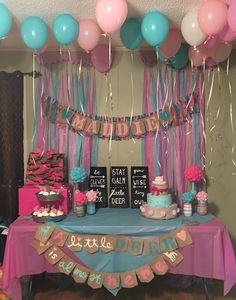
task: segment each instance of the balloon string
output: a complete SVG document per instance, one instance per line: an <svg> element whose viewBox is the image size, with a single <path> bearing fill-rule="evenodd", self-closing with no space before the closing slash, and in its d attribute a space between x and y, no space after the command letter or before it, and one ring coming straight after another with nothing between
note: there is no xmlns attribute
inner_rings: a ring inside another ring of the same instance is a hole
<svg viewBox="0 0 236 300"><path fill-rule="evenodd" d="M207 113L207 115L208 115L208 111L211 116L211 113L209 112L209 107L211 102L213 86L214 84L214 76L215 74L213 69L212 77L211 78L211 82L209 94L206 107ZM213 149L211 145L210 150L210 160L208 170L209 171L212 165L212 157ZM207 116L207 117L206 120L209 130L212 130L211 129L210 118ZM212 139L212 132L210 131L210 142ZM208 75L208 80L210 79ZM211 144L212 146L212 141Z"/></svg>
<svg viewBox="0 0 236 300"><path fill-rule="evenodd" d="M83 79L81 79L82 71L82 59L80 59L80 62L78 72L78 77L77 75L78 79L79 87L78 86L79 90L81 88L83 88L83 83L79 82ZM81 97L79 100L79 101L82 113L84 114L85 113Z"/></svg>
<svg viewBox="0 0 236 300"><path fill-rule="evenodd" d="M169 90L166 83L167 81L167 67L165 64L164 79L164 91L165 97L164 102L162 107L162 111L163 111L165 107L168 100L169 94Z"/></svg>
<svg viewBox="0 0 236 300"><path fill-rule="evenodd" d="M230 59L228 56L227 63L227 69L228 85L230 96L230 103L229 107L230 111L230 124L232 132L233 137L233 141L236 141L235 140L235 133L233 117L233 105L232 98L233 100L232 92L232 88L229 73ZM235 142L234 142L231 151L231 160L233 164L234 168L236 168L236 163L234 159L235 146ZM234 175L235 177L236 173L232 173L233 177Z"/></svg>
<svg viewBox="0 0 236 300"><path fill-rule="evenodd" d="M109 55L108 57L109 61L108 59L109 64L108 65L110 70L111 64L111 37L112 36L108 35L108 40L109 46L108 51L109 49L108 54Z"/></svg>
<svg viewBox="0 0 236 300"><path fill-rule="evenodd" d="M132 102L131 107L130 122L130 127L132 122L133 117L134 107L134 84L133 71L134 61L133 52L130 52L131 62L131 96ZM135 145L136 142L134 138L133 136L132 139L132 140Z"/></svg>
<svg viewBox="0 0 236 300"><path fill-rule="evenodd" d="M213 69L213 75L212 76L210 90L207 102L207 110L208 110L211 100L213 87L214 83L214 77L215 73Z"/></svg>

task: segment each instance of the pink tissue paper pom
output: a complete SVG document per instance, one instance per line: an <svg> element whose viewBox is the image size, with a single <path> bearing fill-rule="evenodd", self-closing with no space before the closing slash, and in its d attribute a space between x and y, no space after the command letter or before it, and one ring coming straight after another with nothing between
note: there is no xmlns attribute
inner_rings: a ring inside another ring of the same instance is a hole
<svg viewBox="0 0 236 300"><path fill-rule="evenodd" d="M191 182L197 182L203 179L203 175L201 167L200 167L196 165L192 165L192 166L186 168L184 172L184 175L185 179Z"/></svg>
<svg viewBox="0 0 236 300"><path fill-rule="evenodd" d="M86 195L88 202L95 202L97 198L97 192L93 190L91 190L87 192Z"/></svg>
<svg viewBox="0 0 236 300"><path fill-rule="evenodd" d="M199 201L207 201L208 199L208 195L205 191L201 191L196 194L196 199Z"/></svg>
<svg viewBox="0 0 236 300"><path fill-rule="evenodd" d="M81 192L77 192L74 197L75 202L81 204L85 204L85 203L87 199L86 195Z"/></svg>

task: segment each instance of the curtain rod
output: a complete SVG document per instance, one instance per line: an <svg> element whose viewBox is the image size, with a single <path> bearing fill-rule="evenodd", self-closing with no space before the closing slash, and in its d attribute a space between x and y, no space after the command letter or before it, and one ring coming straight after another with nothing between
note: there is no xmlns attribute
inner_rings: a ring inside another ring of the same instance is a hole
<svg viewBox="0 0 236 300"><path fill-rule="evenodd" d="M34 78L38 78L42 76L43 75L39 72L37 71L33 71L31 72L21 72L22 74L26 76L30 76Z"/></svg>

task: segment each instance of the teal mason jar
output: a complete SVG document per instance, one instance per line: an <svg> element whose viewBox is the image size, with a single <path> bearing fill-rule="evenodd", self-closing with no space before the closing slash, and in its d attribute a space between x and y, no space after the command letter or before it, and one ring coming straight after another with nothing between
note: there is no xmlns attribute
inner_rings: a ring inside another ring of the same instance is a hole
<svg viewBox="0 0 236 300"><path fill-rule="evenodd" d="M88 202L87 205L87 214L90 215L94 215L96 212L96 205L93 201L93 203Z"/></svg>

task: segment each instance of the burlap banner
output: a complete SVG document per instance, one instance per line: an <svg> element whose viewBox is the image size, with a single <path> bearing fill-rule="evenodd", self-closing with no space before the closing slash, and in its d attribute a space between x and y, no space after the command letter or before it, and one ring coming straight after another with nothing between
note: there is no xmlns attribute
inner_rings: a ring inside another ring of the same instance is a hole
<svg viewBox="0 0 236 300"><path fill-rule="evenodd" d="M40 225L36 233L32 245L40 256L42 254L49 263L57 266L58 271L72 276L76 283L86 283L94 289L100 288L104 285L107 289L114 289L120 286L127 288L135 287L138 283L137 277L140 282L149 282L154 278L154 274L159 275L163 275L168 272L169 266L174 267L180 263L184 258L182 254L176 249L192 244L192 239L186 227L181 228L167 235L158 238L148 239L135 238L124 236L101 236L73 234L54 227L49 225ZM133 255L139 255L144 254L156 256L150 263L136 269L120 273L112 273L98 272L90 269L78 263L63 251L62 247L66 247L72 251L80 251L83 249L91 253L99 251L107 252L112 251L122 252L127 251Z"/></svg>
<svg viewBox="0 0 236 300"><path fill-rule="evenodd" d="M35 239L37 240L46 247L47 242L51 243L56 246L65 246L73 252L78 252L83 249L90 253L94 253L98 251L107 252L113 251L120 252L128 252L134 255L140 255L144 252L148 255L156 256L188 245L192 243L191 237L186 227L181 228L166 235L156 238L149 238L145 239L141 238L134 238L126 236L94 235L83 235L71 233L65 231L50 225L40 225L35 235Z"/></svg>
<svg viewBox="0 0 236 300"><path fill-rule="evenodd" d="M167 103L160 111L147 114L138 115L131 118L129 116L119 117L100 116L87 114L74 110L71 108L59 104L59 102L49 96L44 96L42 99L42 105L44 113L51 123L55 123L60 126L69 126L74 131L80 134L92 136L97 136L101 138L106 138L116 140L123 140L133 138L140 138L149 133L155 133L160 129L165 130L168 126L172 125L176 126L181 125L185 122L191 119L193 113L199 113L199 98L196 92L195 92L190 95L184 97L177 102Z"/></svg>

